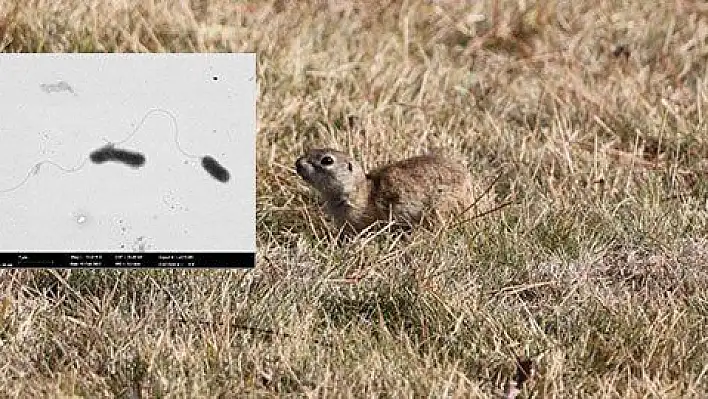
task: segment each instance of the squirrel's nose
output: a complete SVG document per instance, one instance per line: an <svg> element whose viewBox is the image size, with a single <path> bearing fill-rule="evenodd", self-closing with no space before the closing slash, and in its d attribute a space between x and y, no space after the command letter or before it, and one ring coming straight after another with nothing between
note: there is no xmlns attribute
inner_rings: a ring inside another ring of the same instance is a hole
<svg viewBox="0 0 708 399"><path fill-rule="evenodd" d="M296 159L295 166L297 174L303 177L306 169L305 167L306 161L303 157Z"/></svg>

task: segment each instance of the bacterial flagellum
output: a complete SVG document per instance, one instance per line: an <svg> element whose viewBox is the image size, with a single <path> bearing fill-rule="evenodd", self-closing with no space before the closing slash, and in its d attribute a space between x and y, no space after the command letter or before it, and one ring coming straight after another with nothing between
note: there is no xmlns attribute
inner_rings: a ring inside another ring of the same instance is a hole
<svg viewBox="0 0 708 399"><path fill-rule="evenodd" d="M153 108L146 113L134 129L123 139L117 142L110 142L92 151L74 167L66 167L50 160L46 160L35 163L20 182L8 188L0 188L0 194L13 191L24 185L30 178L39 174L43 165L49 165L57 168L67 173L77 172L86 166L88 161L95 165L101 165L109 163L119 163L134 169L140 169L148 163L148 154L122 146L133 138L140 130L149 117L156 114L162 114L170 119L174 133L173 138L176 149L186 157L200 160L201 166L207 174L218 182L227 183L230 179L230 171L210 155L197 155L189 153L181 147L179 139L179 129L176 117L170 111L159 108Z"/></svg>

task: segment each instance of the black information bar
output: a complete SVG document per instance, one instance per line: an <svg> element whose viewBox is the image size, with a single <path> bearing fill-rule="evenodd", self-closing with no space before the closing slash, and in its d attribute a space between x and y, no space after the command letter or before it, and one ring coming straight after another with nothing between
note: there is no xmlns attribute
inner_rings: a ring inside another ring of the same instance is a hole
<svg viewBox="0 0 708 399"><path fill-rule="evenodd" d="M114 252L93 252L83 253L61 252L0 252L0 268L132 268L253 268L255 264L255 253L251 252L232 253L224 252L183 253L179 252L154 253L146 252L134 253Z"/></svg>

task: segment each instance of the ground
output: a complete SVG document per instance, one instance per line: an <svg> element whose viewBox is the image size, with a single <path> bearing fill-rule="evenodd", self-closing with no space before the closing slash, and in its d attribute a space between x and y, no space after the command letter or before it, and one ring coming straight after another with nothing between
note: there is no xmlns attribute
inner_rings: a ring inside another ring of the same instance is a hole
<svg viewBox="0 0 708 399"><path fill-rule="evenodd" d="M523 388L521 397L708 397L708 184L707 105L708 7L700 1L415 1L149 1L0 1L0 48L7 52L135 52L256 51L259 88L257 146L257 265L254 270L132 271L0 271L0 390L2 396L165 397L257 396L374 397L489 397L500 395L519 358L533 360L537 373ZM310 190L294 175L293 162L304 148L314 145L334 146L356 155L368 168L440 145L461 152L478 178L492 185L492 191L505 207L442 231L420 231L407 238L385 232L337 247Z"/></svg>

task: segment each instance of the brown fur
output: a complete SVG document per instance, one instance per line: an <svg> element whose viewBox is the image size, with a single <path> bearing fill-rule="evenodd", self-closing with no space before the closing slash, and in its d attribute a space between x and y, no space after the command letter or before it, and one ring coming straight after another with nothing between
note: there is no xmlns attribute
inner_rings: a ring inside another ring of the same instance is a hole
<svg viewBox="0 0 708 399"><path fill-rule="evenodd" d="M329 148L319 148L308 151L295 162L297 173L324 198L324 211L332 218L339 228L348 227L357 233L379 221L386 222L392 221L398 225L411 227L422 224L429 226L456 216L470 207L482 192L476 188L471 176L463 161L452 154L447 154L441 150L401 160L375 169L366 174L360 165L345 153ZM465 217L475 215L475 209L466 212Z"/></svg>

